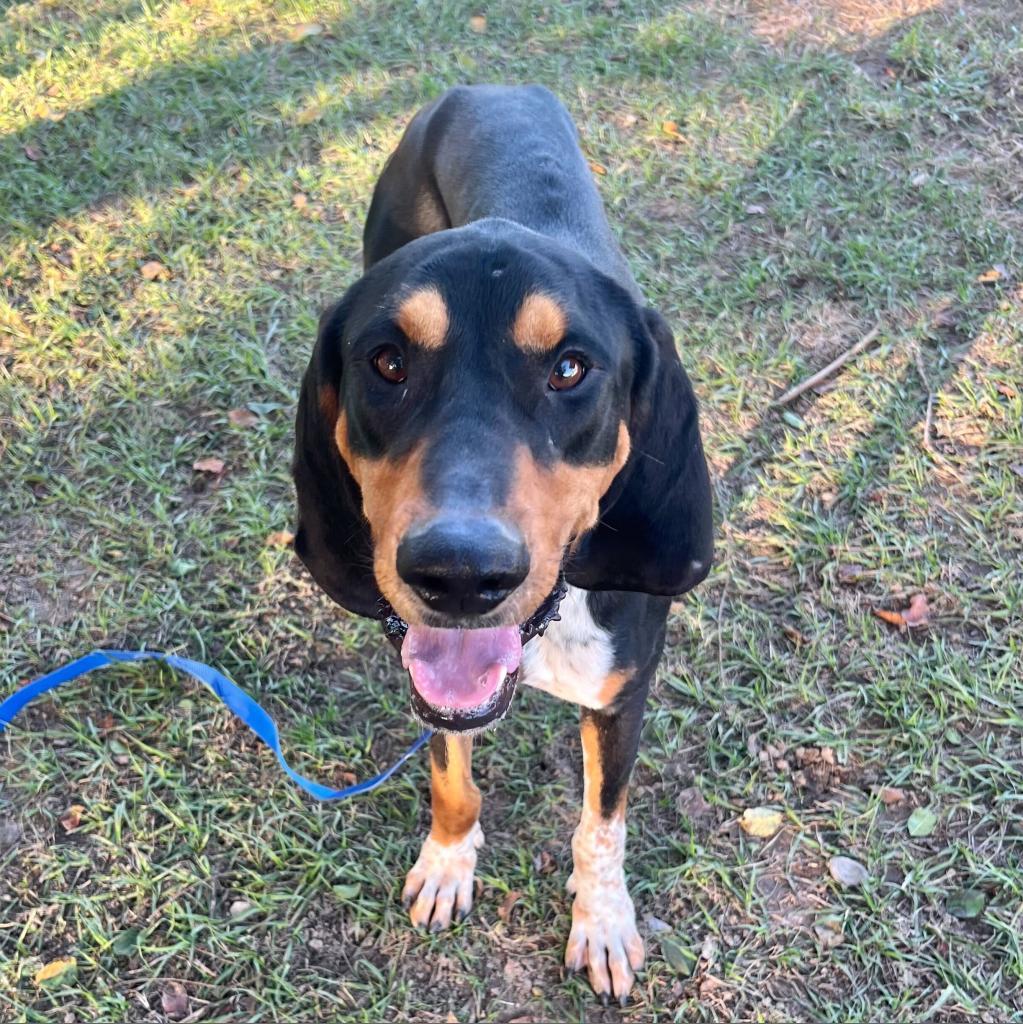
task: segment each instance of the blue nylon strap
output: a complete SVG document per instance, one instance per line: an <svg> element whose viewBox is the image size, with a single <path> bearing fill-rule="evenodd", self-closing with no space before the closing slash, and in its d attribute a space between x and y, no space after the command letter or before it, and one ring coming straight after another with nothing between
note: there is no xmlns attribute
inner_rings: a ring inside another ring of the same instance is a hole
<svg viewBox="0 0 1023 1024"><path fill-rule="evenodd" d="M264 709L251 697L222 673L205 664L175 655L158 652L142 651L104 650L91 653L37 679L21 688L0 703L0 735L23 708L38 696L97 669L121 663L151 660L161 661L188 674L206 686L258 737L273 751L283 771L306 792L320 800L327 801L346 799L372 790L386 781L427 742L432 733L424 732L396 762L378 775L342 789L334 789L320 784L303 776L290 767L282 753L277 726Z"/></svg>

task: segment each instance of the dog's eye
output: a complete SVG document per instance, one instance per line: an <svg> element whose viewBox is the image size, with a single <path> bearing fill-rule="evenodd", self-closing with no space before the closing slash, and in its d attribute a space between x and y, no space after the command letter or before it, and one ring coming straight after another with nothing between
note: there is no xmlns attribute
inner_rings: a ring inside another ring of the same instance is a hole
<svg viewBox="0 0 1023 1024"><path fill-rule="evenodd" d="M403 356L395 346L386 346L380 350L373 356L372 361L374 367L381 377L393 384L403 383L408 378Z"/></svg>
<svg viewBox="0 0 1023 1024"><path fill-rule="evenodd" d="M562 357L551 371L548 382L550 387L557 391L570 389L579 384L585 375L587 367L579 356L569 354Z"/></svg>

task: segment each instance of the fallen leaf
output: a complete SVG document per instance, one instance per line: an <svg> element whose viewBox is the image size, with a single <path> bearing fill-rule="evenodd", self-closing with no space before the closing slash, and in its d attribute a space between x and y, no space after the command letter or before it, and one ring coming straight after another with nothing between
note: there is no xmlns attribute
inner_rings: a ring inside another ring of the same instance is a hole
<svg viewBox="0 0 1023 1024"><path fill-rule="evenodd" d="M276 531L268 535L265 541L265 546L282 548L291 546L294 540L294 535L291 531L285 530Z"/></svg>
<svg viewBox="0 0 1023 1024"><path fill-rule="evenodd" d="M236 426L248 428L259 424L259 418L255 413L248 409L243 407L230 410L227 415L229 422Z"/></svg>
<svg viewBox="0 0 1023 1024"><path fill-rule="evenodd" d="M950 895L946 901L946 909L949 914L959 919L968 920L979 917L985 908L986 902L986 897L983 891L972 888L963 888Z"/></svg>
<svg viewBox="0 0 1023 1024"><path fill-rule="evenodd" d="M164 1013L173 1020L179 1020L188 1015L190 1008L188 993L179 981L173 980L168 982L161 995L161 1005Z"/></svg>
<svg viewBox="0 0 1023 1024"><path fill-rule="evenodd" d="M670 137L679 141L686 141L685 137L681 132L677 123L673 121L669 120L662 123L661 128L664 133Z"/></svg>
<svg viewBox="0 0 1023 1024"><path fill-rule="evenodd" d="M469 18L469 25L472 31L478 34L485 33L487 28L487 18L483 15L475 15Z"/></svg>
<svg viewBox="0 0 1023 1024"><path fill-rule="evenodd" d="M607 168L595 161L590 161L589 165L594 174L601 176L607 175Z"/></svg>
<svg viewBox="0 0 1023 1024"><path fill-rule="evenodd" d="M841 921L835 918L825 918L815 924L813 930L822 949L829 949L837 947L844 941L844 934L842 928Z"/></svg>
<svg viewBox="0 0 1023 1024"><path fill-rule="evenodd" d="M873 614L877 617L890 624L901 628L905 627L905 621L902 614L898 612L885 609L873 609Z"/></svg>
<svg viewBox="0 0 1023 1024"><path fill-rule="evenodd" d="M983 284L994 283L1003 279L1006 275L1006 268L1001 264L995 264L990 268L977 276L976 281Z"/></svg>
<svg viewBox="0 0 1023 1024"><path fill-rule="evenodd" d="M533 857L533 866L536 871L541 874L548 874L552 872L556 869L556 863L551 853L547 849L543 849Z"/></svg>
<svg viewBox="0 0 1023 1024"><path fill-rule="evenodd" d="M886 609L873 609L873 614L887 623L900 628L916 628L926 625L929 621L929 607L925 594L915 594L911 599L909 607L903 611L898 611Z"/></svg>
<svg viewBox="0 0 1023 1024"><path fill-rule="evenodd" d="M113 940L111 944L111 951L117 956L129 956L137 950L139 944L140 932L140 928L129 928L119 933Z"/></svg>
<svg viewBox="0 0 1023 1024"><path fill-rule="evenodd" d="M844 887L860 887L869 879L869 873L863 864L856 860L845 856L834 856L828 862L829 872L834 880Z"/></svg>
<svg viewBox="0 0 1023 1024"><path fill-rule="evenodd" d="M681 790L676 797L676 806L679 812L683 814L691 820L697 820L712 814L712 807L706 800L698 787L692 786Z"/></svg>
<svg viewBox="0 0 1023 1024"><path fill-rule="evenodd" d="M75 804L70 806L65 815L61 817L60 822L66 832L71 832L78 828L81 822L81 816L85 809L82 805Z"/></svg>
<svg viewBox="0 0 1023 1024"><path fill-rule="evenodd" d="M40 160L43 155L39 148L31 144L27 144L23 146L23 152L28 159L34 162Z"/></svg>
<svg viewBox="0 0 1023 1024"><path fill-rule="evenodd" d="M910 628L926 625L929 620L929 607L925 594L915 594L911 599L909 607L903 614L904 621Z"/></svg>
<svg viewBox="0 0 1023 1024"><path fill-rule="evenodd" d="M144 263L140 269L141 276L147 281L164 280L169 279L171 275L170 271L159 261L151 260Z"/></svg>
<svg viewBox="0 0 1023 1024"><path fill-rule="evenodd" d="M739 825L747 834L757 838L770 838L780 829L783 819L782 813L775 809L767 807L746 808L739 820Z"/></svg>
<svg viewBox="0 0 1023 1024"><path fill-rule="evenodd" d="M351 884L344 884L334 885L332 889L334 896L341 901L349 901L357 898L361 890L361 883L353 883Z"/></svg>
<svg viewBox="0 0 1023 1024"><path fill-rule="evenodd" d="M929 836L934 832L937 824L937 815L928 807L918 807L912 813L906 823L907 830L910 836L916 838L921 838Z"/></svg>
<svg viewBox="0 0 1023 1024"><path fill-rule="evenodd" d="M34 981L36 985L42 985L51 980L61 976L70 970L76 967L76 957L63 958L56 959L47 963L36 972L34 976Z"/></svg>
<svg viewBox="0 0 1023 1024"><path fill-rule="evenodd" d="M672 926L666 922L652 915L648 915L645 921L647 929L650 934L662 934L672 932Z"/></svg>
<svg viewBox="0 0 1023 1024"><path fill-rule="evenodd" d="M783 624L782 628L784 635L790 639L796 646L801 646L809 643L809 638L795 627L787 624Z"/></svg>
<svg viewBox="0 0 1023 1024"><path fill-rule="evenodd" d="M193 470L197 472L207 473L217 476L221 475L225 470L225 463L222 459L215 457L205 457L196 460L193 464Z"/></svg>
<svg viewBox="0 0 1023 1024"><path fill-rule="evenodd" d="M695 950L685 945L677 938L673 936L663 936L660 941L661 952L669 966L679 975L690 976L698 963L699 957Z"/></svg>
<svg viewBox="0 0 1023 1024"><path fill-rule="evenodd" d="M499 918L504 921L509 921L513 909L516 904L522 897L522 892L515 890L509 890L497 911Z"/></svg>
<svg viewBox="0 0 1023 1024"><path fill-rule="evenodd" d="M878 793L880 800L887 806L892 806L904 801L906 797L905 793L902 789L894 787L881 787Z"/></svg>
<svg viewBox="0 0 1023 1024"><path fill-rule="evenodd" d="M299 125L308 125L320 119L326 109L324 105L319 103L311 103L298 112L295 116L295 123Z"/></svg>
<svg viewBox="0 0 1023 1024"><path fill-rule="evenodd" d="M288 32L288 38L293 42L297 42L324 34L325 28L321 23L309 22L307 23L302 23L291 26Z"/></svg>

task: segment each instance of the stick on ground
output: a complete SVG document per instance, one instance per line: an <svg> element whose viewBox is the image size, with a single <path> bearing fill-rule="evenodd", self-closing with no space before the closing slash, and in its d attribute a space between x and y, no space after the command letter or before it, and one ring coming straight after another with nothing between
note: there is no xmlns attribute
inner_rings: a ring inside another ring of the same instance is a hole
<svg viewBox="0 0 1023 1024"><path fill-rule="evenodd" d="M852 346L834 359L823 368L790 389L770 404L770 408L778 408L786 405L827 378L848 361L857 355L870 345L879 335L882 324L878 323L871 330Z"/></svg>

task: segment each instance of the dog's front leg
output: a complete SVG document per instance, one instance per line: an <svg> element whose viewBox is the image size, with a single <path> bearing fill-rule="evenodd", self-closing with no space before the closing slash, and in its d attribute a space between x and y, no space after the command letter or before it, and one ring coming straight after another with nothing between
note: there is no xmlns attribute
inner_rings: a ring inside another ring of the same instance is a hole
<svg viewBox="0 0 1023 1024"><path fill-rule="evenodd" d="M623 867L626 831L625 812L627 786L638 746L646 687L625 696L624 706L614 712L583 709L581 723L584 775L584 807L572 843L574 870L568 881L568 891L575 894L572 912L572 926L565 957L566 966L573 971L587 968L592 988L605 1004L612 995L624 1005L634 980L634 972L644 963L644 946L636 927L634 907L626 887Z"/></svg>
<svg viewBox="0 0 1023 1024"><path fill-rule="evenodd" d="M477 850L483 843L484 837L479 824L480 794L471 777L472 737L435 734L430 740L432 825L416 863L407 876L402 895L403 905L409 909L413 925L438 931L451 924L453 912L456 920L461 920L471 910Z"/></svg>

